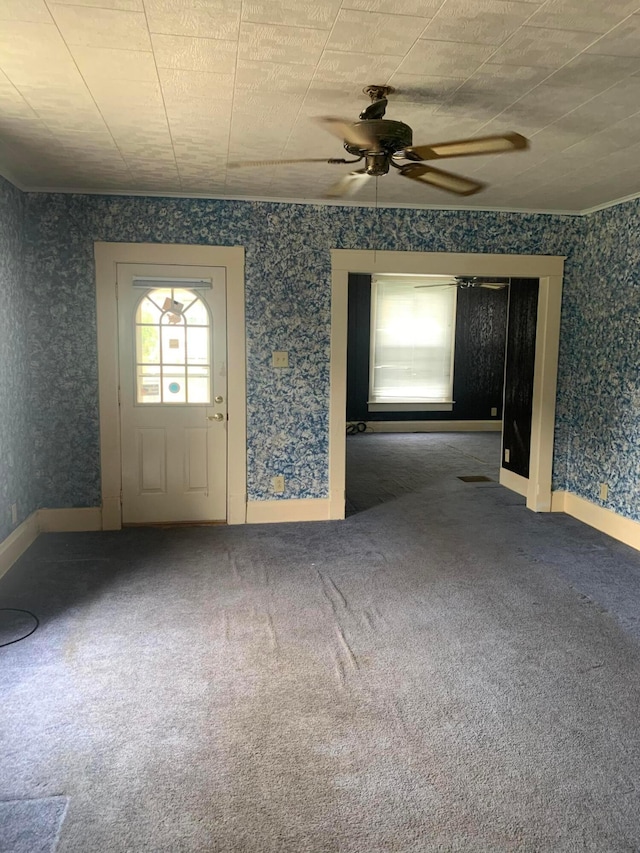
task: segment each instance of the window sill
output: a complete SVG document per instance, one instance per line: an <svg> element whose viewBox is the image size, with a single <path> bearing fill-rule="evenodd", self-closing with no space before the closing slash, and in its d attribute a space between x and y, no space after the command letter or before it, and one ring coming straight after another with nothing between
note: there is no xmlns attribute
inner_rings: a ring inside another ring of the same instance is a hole
<svg viewBox="0 0 640 853"><path fill-rule="evenodd" d="M368 401L367 406L369 412L404 412L449 411L453 410L454 401L412 401L374 402Z"/></svg>

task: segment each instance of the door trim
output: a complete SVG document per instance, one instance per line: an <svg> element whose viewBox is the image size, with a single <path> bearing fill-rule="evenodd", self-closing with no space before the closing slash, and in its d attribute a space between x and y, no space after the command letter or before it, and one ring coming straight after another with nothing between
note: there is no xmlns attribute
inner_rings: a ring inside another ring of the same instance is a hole
<svg viewBox="0 0 640 853"><path fill-rule="evenodd" d="M346 435L345 431L348 281L348 273L392 273L456 275L473 275L539 279L539 288L534 376L530 469L526 493L526 506L533 511L551 511L551 493L559 337L564 256L409 252L333 249L331 253L332 268L329 465L330 518L335 519L345 518L345 480Z"/></svg>
<svg viewBox="0 0 640 853"><path fill-rule="evenodd" d="M227 300L228 416L227 449L227 524L246 524L247 491L246 486L246 368L244 270L244 248L171 244L118 243L94 242L96 272L97 324L101 484L103 529L121 529L121 443L118 395L118 325L116 291L117 264L150 264L192 266L222 266L226 268Z"/></svg>

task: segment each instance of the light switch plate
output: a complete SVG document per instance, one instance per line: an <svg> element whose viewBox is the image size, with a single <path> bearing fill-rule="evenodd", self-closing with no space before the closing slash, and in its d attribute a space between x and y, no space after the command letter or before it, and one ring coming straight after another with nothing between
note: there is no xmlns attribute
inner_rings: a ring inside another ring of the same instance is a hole
<svg viewBox="0 0 640 853"><path fill-rule="evenodd" d="M288 351L272 351L272 366L276 368L289 368Z"/></svg>

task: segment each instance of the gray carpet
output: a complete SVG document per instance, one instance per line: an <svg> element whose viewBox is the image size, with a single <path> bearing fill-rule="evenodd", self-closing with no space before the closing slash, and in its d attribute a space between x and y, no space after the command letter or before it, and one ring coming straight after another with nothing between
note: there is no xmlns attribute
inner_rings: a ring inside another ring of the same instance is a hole
<svg viewBox="0 0 640 853"><path fill-rule="evenodd" d="M497 476L496 436L412 436L402 451L396 436L364 436L349 441L351 516L343 523L166 529L42 536L0 583L0 605L34 610L42 625L29 639L0 650L0 800L21 800L60 795L70 798L57 853L170 851L244 853L412 853L426 851L639 851L640 649L636 624L613 606L625 590L640 611L640 555L564 516L530 514L519 497L493 483L462 483L459 474ZM361 483L384 484L383 501Z"/></svg>
<svg viewBox="0 0 640 853"><path fill-rule="evenodd" d="M44 799L9 801L0 802L0 853L54 853L68 801L65 797L52 797Z"/></svg>

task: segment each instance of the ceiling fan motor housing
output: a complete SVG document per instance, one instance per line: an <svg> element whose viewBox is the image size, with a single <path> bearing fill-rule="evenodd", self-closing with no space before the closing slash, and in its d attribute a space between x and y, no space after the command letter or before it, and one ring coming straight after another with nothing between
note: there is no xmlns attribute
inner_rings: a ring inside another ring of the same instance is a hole
<svg viewBox="0 0 640 853"><path fill-rule="evenodd" d="M380 149L390 155L406 148L412 145L412 129L402 122L385 119L373 119L354 122L354 128L361 128L369 136L375 137L379 144ZM366 153L366 149L345 143L343 147L352 155L357 156Z"/></svg>

